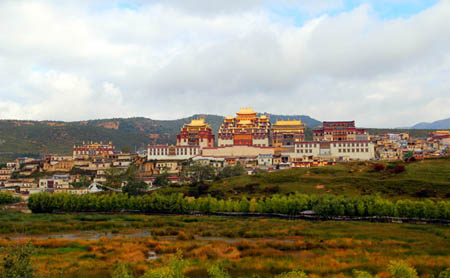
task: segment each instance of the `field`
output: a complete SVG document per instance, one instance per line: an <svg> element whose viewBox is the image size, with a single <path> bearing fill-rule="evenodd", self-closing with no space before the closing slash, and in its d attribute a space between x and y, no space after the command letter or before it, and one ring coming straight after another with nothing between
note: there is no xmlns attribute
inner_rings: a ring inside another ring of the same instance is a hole
<svg viewBox="0 0 450 278"><path fill-rule="evenodd" d="M394 173L393 168L402 162L380 162L388 168L381 171L374 171L374 162L361 162L343 163L331 166L312 168L291 169L251 176L243 176L228 178L208 183L209 187L201 194L221 197L248 196L259 196L272 193L286 193L297 192L311 194L362 195L380 194L384 197L392 199L407 198L450 198L450 157L444 158L428 159L405 164L405 171L400 173ZM189 192L189 187L167 188L161 192Z"/></svg>
<svg viewBox="0 0 450 278"><path fill-rule="evenodd" d="M186 277L208 277L206 269L215 262L221 262L226 270L234 277L251 277L255 274L269 278L279 273L295 269L302 269L312 277L351 277L353 269L365 270L386 277L386 265L392 260L404 260L415 267L422 278L436 275L450 264L450 230L448 226L326 221L322 222L294 221L275 219L174 216L75 214L58 215L54 214L26 214L5 212L0 215L0 245L5 245L31 240L36 248L33 258L33 265L43 277L111 277L112 270L120 262L128 263L137 277L149 269L165 264L170 256L180 249L189 265L185 272ZM152 251L156 253L156 258L149 256Z"/></svg>

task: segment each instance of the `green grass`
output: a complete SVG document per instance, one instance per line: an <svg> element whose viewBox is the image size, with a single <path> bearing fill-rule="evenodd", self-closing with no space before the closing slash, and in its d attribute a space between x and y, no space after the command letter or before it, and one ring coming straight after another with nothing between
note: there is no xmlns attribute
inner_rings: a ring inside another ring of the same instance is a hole
<svg viewBox="0 0 450 278"><path fill-rule="evenodd" d="M264 189L278 186L280 193L299 192L309 194L367 195L372 194L380 194L385 197L393 199L404 198L419 198L423 197L450 198L450 158L439 158L437 159L428 159L406 164L406 171L396 174L389 170L377 172L373 170L373 162L359 162L343 163L332 166L313 168L290 169L253 176L242 176L224 179L210 183L210 187L204 194L218 195L224 197L239 197L240 195L259 196L267 194ZM162 189L162 192L189 192L189 187L169 188ZM402 162L380 162L391 168Z"/></svg>

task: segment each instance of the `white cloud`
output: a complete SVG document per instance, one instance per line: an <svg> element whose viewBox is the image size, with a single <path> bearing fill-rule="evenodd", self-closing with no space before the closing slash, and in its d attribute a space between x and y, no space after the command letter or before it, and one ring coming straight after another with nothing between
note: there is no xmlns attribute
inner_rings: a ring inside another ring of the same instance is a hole
<svg viewBox="0 0 450 278"><path fill-rule="evenodd" d="M381 20L368 4L333 16L321 13L342 7L342 1L282 1L280 8L290 7L315 16L300 26L293 25L290 19L273 13L270 8L276 2L253 0L227 2L223 1L176 0L154 2L136 1L139 5L121 9L109 1L4 1L0 2L0 118L75 120L106 117L139 116L171 119L198 113L232 114L242 106L254 106L257 110L275 113L308 114L321 120L355 119L358 125L394 127L448 117L450 57L450 1L444 0L430 9L404 19Z"/></svg>

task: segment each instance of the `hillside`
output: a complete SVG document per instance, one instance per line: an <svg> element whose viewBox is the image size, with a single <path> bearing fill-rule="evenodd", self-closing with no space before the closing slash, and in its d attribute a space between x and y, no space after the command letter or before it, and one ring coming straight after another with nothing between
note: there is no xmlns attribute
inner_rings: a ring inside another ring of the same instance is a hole
<svg viewBox="0 0 450 278"><path fill-rule="evenodd" d="M144 147L148 144L166 144L164 143L174 144L176 140L176 136L183 124L188 123L193 119L203 117L212 128L215 135L224 119L224 116L200 114L189 117L175 120L155 120L143 117L129 118L122 118L104 119L72 122L42 121L0 120L0 161L4 161L12 159L19 156L37 156L41 154L50 153L70 154L74 144L78 144L84 141L101 141L106 142L111 141L120 149L124 147L128 147L132 149ZM274 115L272 121L285 117L302 119L307 125L321 123L307 116L290 116Z"/></svg>
<svg viewBox="0 0 450 278"><path fill-rule="evenodd" d="M445 119L441 120L440 120L432 122L433 123L422 122L415 125L410 128L413 129L450 129L450 118Z"/></svg>
<svg viewBox="0 0 450 278"><path fill-rule="evenodd" d="M47 153L71 154L73 144L78 144L84 141L101 141L106 142L111 141L119 148L128 147L132 150L143 147L149 144L174 144L178 133L183 124L188 123L195 118L203 117L212 128L215 135L224 119L224 116L214 115L197 114L190 117L174 120L155 120L143 117L103 119L73 122L39 121L0 120L0 161L10 160L20 156L36 156ZM270 117L271 122L274 123L278 120L299 119L307 125L306 140L312 140L312 128L318 126L321 122L304 115L278 115L265 113ZM377 134L391 132L408 132L415 137L423 137L428 134L429 130L370 129L368 133Z"/></svg>
<svg viewBox="0 0 450 278"><path fill-rule="evenodd" d="M250 176L247 175L223 179L218 181L211 182L207 188L202 194L223 197L230 197L239 198L243 195L254 196L270 195L274 193L280 193L284 194L294 192L309 194L363 195L380 194L385 197L394 199L403 198L420 198L424 197L445 198L450 198L450 158L441 158L437 159L428 159L406 164L406 171L399 173L394 173L393 168L400 162L381 162L387 166L387 170L376 172L372 162L360 162L344 163L332 166L313 168L290 169ZM188 192L190 188L168 188L164 189L165 193L176 192Z"/></svg>
<svg viewBox="0 0 450 278"><path fill-rule="evenodd" d="M412 129L398 128L394 129L386 128L367 128L367 132L371 135L377 135L391 133L408 133L411 137L416 138L421 138L426 137L430 134L431 130L427 129Z"/></svg>

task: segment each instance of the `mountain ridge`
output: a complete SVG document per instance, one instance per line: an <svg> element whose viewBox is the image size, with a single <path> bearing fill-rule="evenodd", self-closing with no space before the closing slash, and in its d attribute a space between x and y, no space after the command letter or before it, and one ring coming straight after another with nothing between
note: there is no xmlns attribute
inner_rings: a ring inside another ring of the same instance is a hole
<svg viewBox="0 0 450 278"><path fill-rule="evenodd" d="M120 149L127 147L133 150L144 147L149 144L174 144L181 127L193 119L202 117L211 127L215 135L224 120L224 116L207 114L196 114L191 116L174 120L154 120L150 118L142 117L118 118L99 119L80 121L51 121L47 120L41 121L6 119L0 120L0 160L3 161L20 156L35 156L52 153L71 154L73 145L86 141L101 141L106 142L111 141ZM320 122L308 116L302 115L285 116L281 115L274 115L272 121L284 118L301 119L307 126L320 124Z"/></svg>
<svg viewBox="0 0 450 278"><path fill-rule="evenodd" d="M414 129L450 129L450 118L445 119L439 120L429 123L431 122L421 122L414 125L409 128Z"/></svg>

